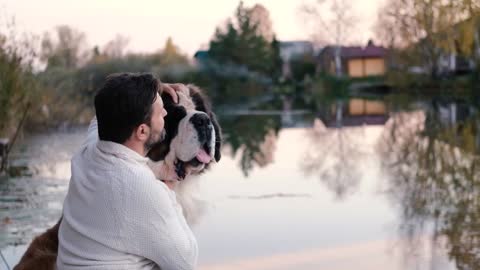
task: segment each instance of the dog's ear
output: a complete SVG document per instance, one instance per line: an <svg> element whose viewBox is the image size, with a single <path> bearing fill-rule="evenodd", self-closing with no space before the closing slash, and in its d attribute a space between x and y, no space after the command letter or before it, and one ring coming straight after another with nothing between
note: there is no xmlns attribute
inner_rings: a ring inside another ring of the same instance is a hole
<svg viewBox="0 0 480 270"><path fill-rule="evenodd" d="M215 145L215 159L218 163L219 159L220 161L221 155L222 137L220 125L219 125L215 114L213 113L211 105L208 98L204 95L201 89L194 85L190 84L186 86L190 89L190 95L195 105L197 111L202 111L207 113L214 127L216 140Z"/></svg>
<svg viewBox="0 0 480 270"><path fill-rule="evenodd" d="M156 144L151 148L147 154L147 157L153 161L157 162L158 161L165 159L166 156L170 150L170 144L163 141Z"/></svg>
<svg viewBox="0 0 480 270"><path fill-rule="evenodd" d="M213 112L210 112L209 115L212 123L214 127L215 133L215 154L214 156L217 163L221 158L221 154L222 138L222 134L221 129L217 121L216 116Z"/></svg>
<svg viewBox="0 0 480 270"><path fill-rule="evenodd" d="M189 89L189 93L192 100L195 106L196 110L204 112L208 114L211 112L211 106L208 98L205 96L200 88L194 85L190 84L186 85Z"/></svg>

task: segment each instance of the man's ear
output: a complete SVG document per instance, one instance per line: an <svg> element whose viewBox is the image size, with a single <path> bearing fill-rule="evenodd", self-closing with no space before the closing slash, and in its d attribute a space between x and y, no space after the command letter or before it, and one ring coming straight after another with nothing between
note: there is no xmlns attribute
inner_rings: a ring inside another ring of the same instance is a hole
<svg viewBox="0 0 480 270"><path fill-rule="evenodd" d="M146 124L141 124L134 130L134 134L137 139L141 141L145 141L147 140L149 136L151 131L149 126Z"/></svg>

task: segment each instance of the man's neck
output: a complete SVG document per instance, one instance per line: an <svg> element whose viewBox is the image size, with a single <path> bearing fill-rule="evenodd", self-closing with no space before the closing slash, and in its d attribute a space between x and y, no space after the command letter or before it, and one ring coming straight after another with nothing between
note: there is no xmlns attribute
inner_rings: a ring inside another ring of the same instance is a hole
<svg viewBox="0 0 480 270"><path fill-rule="evenodd" d="M140 142L136 142L132 140L127 140L123 145L127 147L136 152L142 156L145 157L147 153L146 154L146 150L144 144Z"/></svg>

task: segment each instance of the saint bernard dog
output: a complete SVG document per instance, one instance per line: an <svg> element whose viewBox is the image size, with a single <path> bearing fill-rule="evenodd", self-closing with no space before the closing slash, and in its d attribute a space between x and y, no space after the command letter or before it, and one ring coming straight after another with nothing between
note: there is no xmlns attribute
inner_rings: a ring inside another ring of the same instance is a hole
<svg viewBox="0 0 480 270"><path fill-rule="evenodd" d="M185 186L189 183L192 176L200 174L213 164L220 160L222 140L221 130L208 100L200 88L193 85L179 85L177 92L179 102L175 104L168 92L161 95L167 115L165 119L165 125L166 135L164 140L153 146L147 155L150 159L149 165L159 180L176 180L180 181L175 187L178 201L188 222L191 223L199 206L194 204L198 202L187 194L188 190ZM19 262L13 270L55 270L58 247L58 231L61 219L56 225L34 239Z"/></svg>
<svg viewBox="0 0 480 270"><path fill-rule="evenodd" d="M183 180L186 175L200 173L210 166L212 160L218 162L221 157L220 149L221 145L221 131L215 116L208 101L199 88L193 85L180 85L177 91L178 99L178 104L174 103L171 96L165 93L161 95L167 115L165 118L165 123L166 137L162 142L154 146L147 155L151 160L150 165L159 180ZM171 175L177 176L177 179L169 179Z"/></svg>

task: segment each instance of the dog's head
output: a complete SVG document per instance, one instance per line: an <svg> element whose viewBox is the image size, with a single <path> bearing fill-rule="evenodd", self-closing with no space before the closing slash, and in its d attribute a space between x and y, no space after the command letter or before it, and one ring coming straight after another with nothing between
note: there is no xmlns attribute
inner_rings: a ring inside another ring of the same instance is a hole
<svg viewBox="0 0 480 270"><path fill-rule="evenodd" d="M210 166L211 162L218 162L221 157L221 130L208 100L199 88L193 85L181 86L177 92L179 103L174 103L171 96L165 92L161 95L167 115L165 118L165 124L166 136L164 140L156 145L149 151L148 156L151 160L156 161L164 160L167 166L174 166L179 179L183 179L188 174L199 174Z"/></svg>

